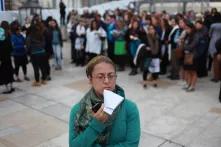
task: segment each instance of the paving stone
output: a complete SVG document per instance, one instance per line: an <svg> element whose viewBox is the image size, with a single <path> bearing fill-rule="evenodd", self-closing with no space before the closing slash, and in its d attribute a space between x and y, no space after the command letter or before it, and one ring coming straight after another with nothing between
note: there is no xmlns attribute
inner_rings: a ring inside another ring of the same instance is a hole
<svg viewBox="0 0 221 147"><path fill-rule="evenodd" d="M0 132L0 137L7 136L11 134L15 134L20 132L24 130L23 129L16 127L9 127L11 128L1 129Z"/></svg>
<svg viewBox="0 0 221 147"><path fill-rule="evenodd" d="M148 147L146 146L151 147L157 147L164 142L165 142L165 140L161 138L153 136L153 135L148 134L144 132L142 132L140 142L139 147Z"/></svg>
<svg viewBox="0 0 221 147"><path fill-rule="evenodd" d="M18 103L14 102L10 100L4 100L6 101L1 101L0 104L0 116L8 115L21 110L26 108L26 107Z"/></svg>
<svg viewBox="0 0 221 147"><path fill-rule="evenodd" d="M178 142L183 145L188 146L199 136L212 124L218 119L218 116L216 115L211 114L207 113L207 114L203 116L199 119L195 121L191 124L185 128L185 130L178 135L173 138L172 140L176 142Z"/></svg>
<svg viewBox="0 0 221 147"><path fill-rule="evenodd" d="M3 101L7 100L9 98L6 96L0 95L0 102Z"/></svg>
<svg viewBox="0 0 221 147"><path fill-rule="evenodd" d="M54 88L46 89L42 90L42 92L38 93L38 95L43 97L44 98L48 99L57 100L64 98L65 98L65 96L69 95L74 92L72 91L74 90L69 89L71 88L61 87L52 87Z"/></svg>
<svg viewBox="0 0 221 147"><path fill-rule="evenodd" d="M214 123L210 124L211 125L207 127L207 129L202 132L201 135L195 137L193 143L190 144L190 147L220 147L221 143L221 132L220 134L221 130L221 118L217 119Z"/></svg>
<svg viewBox="0 0 221 147"><path fill-rule="evenodd" d="M84 95L83 93L77 92L73 92L72 94L68 95L63 98L59 100L56 101L59 102L68 106L71 107L78 103L80 100Z"/></svg>
<svg viewBox="0 0 221 147"><path fill-rule="evenodd" d="M55 138L55 137L65 133L67 130L67 124L52 117L48 116L45 115L39 112L27 109L22 111L15 113L13 118L2 117L3 121L1 119L1 124L10 124L10 126L15 126L22 129L18 131L16 130L7 131L4 135L0 137L2 139L6 142L10 144L16 144L16 146L21 147L29 147L33 146L50 139Z"/></svg>
<svg viewBox="0 0 221 147"><path fill-rule="evenodd" d="M77 90L83 92L87 92L90 88L89 82L86 78L85 76L85 79L81 80L75 81L66 85L65 86L69 88Z"/></svg>
<svg viewBox="0 0 221 147"><path fill-rule="evenodd" d="M67 133L65 134L64 134L60 136L46 142L36 146L37 147L68 147L69 145L68 144L68 140L67 142L68 138L68 133Z"/></svg>
<svg viewBox="0 0 221 147"><path fill-rule="evenodd" d="M185 146L181 145L171 142L168 141L163 144L158 147L183 147Z"/></svg>
<svg viewBox="0 0 221 147"><path fill-rule="evenodd" d="M162 116L155 120L147 124L144 124L145 127L144 128L145 132L159 136L163 138L169 139L183 131L189 123L189 122L183 119L179 119L175 117L166 115L164 116Z"/></svg>
<svg viewBox="0 0 221 147"><path fill-rule="evenodd" d="M46 107L40 110L43 112L50 115L65 121L68 122L69 118L70 110L71 108L63 104L57 104L53 105Z"/></svg>
<svg viewBox="0 0 221 147"><path fill-rule="evenodd" d="M47 106L55 104L57 102L50 100L46 99L36 95L26 94L28 95L24 95L20 97L18 97L15 99L13 100L19 103L23 104L27 106L32 107L36 109L40 109L44 107L48 107Z"/></svg>

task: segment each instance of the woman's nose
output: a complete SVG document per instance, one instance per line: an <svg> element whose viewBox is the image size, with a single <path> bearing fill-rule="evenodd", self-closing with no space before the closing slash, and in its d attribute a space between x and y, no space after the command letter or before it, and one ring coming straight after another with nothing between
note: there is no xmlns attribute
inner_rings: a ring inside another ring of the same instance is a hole
<svg viewBox="0 0 221 147"><path fill-rule="evenodd" d="M104 83L109 83L109 80L108 76L105 76L104 79Z"/></svg>

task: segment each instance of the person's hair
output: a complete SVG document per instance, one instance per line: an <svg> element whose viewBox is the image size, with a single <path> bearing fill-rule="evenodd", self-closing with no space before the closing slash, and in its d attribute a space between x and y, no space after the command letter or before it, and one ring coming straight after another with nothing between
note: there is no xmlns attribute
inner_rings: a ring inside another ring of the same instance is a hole
<svg viewBox="0 0 221 147"><path fill-rule="evenodd" d="M14 21L10 24L11 28L11 32L13 33L16 33L20 28L20 24L16 21Z"/></svg>
<svg viewBox="0 0 221 147"><path fill-rule="evenodd" d="M96 30L98 30L100 26L99 25L97 21L96 20L92 20L90 25L90 29L91 31L94 30L93 27L93 23L96 23Z"/></svg>
<svg viewBox="0 0 221 147"><path fill-rule="evenodd" d="M191 29L191 33L189 35L191 39L189 40L193 40L193 37L196 31L196 29L194 25L191 21L188 21L186 25L187 27Z"/></svg>
<svg viewBox="0 0 221 147"><path fill-rule="evenodd" d="M110 58L106 56L100 55L101 56L97 56L91 59L87 65L86 70L86 74L88 78L92 76L92 72L93 72L95 66L100 63L105 63L110 64L114 67L115 73L116 71L116 67L114 63Z"/></svg>
<svg viewBox="0 0 221 147"><path fill-rule="evenodd" d="M59 27L57 22L56 19L52 19L51 21L55 22L56 25L54 29L57 30L59 30Z"/></svg>
<svg viewBox="0 0 221 147"><path fill-rule="evenodd" d="M170 28L169 21L166 19L164 18L160 21L164 23L164 25L165 29L166 29Z"/></svg>
<svg viewBox="0 0 221 147"><path fill-rule="evenodd" d="M44 38L44 34L45 28L43 23L41 22L36 22L36 24L32 24L30 28L30 36L40 41L42 41Z"/></svg>
<svg viewBox="0 0 221 147"><path fill-rule="evenodd" d="M6 21L2 21L1 23L1 27L4 29L5 33L5 35L6 37L10 35L11 33L10 26L8 22Z"/></svg>
<svg viewBox="0 0 221 147"><path fill-rule="evenodd" d="M170 20L174 20L177 25L179 23L179 19L175 16L173 16L173 18L172 16Z"/></svg>
<svg viewBox="0 0 221 147"><path fill-rule="evenodd" d="M116 23L116 27L121 30L123 29L125 25L123 21L124 20L117 20Z"/></svg>
<svg viewBox="0 0 221 147"><path fill-rule="evenodd" d="M195 24L198 23L202 25L204 25L204 22L201 20L197 20L195 23Z"/></svg>

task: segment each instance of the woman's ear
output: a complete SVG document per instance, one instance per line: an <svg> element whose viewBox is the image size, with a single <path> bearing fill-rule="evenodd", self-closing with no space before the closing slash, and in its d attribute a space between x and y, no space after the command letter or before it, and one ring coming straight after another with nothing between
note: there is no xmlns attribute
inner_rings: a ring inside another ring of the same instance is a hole
<svg viewBox="0 0 221 147"><path fill-rule="evenodd" d="M88 76L89 84L92 84L92 77L90 76Z"/></svg>

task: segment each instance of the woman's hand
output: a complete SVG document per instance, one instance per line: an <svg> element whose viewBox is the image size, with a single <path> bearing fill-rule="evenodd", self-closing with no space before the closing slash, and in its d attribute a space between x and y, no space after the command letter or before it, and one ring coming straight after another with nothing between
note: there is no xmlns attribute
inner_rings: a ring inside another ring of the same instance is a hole
<svg viewBox="0 0 221 147"><path fill-rule="evenodd" d="M108 120L109 117L108 114L107 114L103 111L104 107L104 104L102 104L102 105L98 111L96 113L92 112L93 117L94 117L98 120L104 123Z"/></svg>

